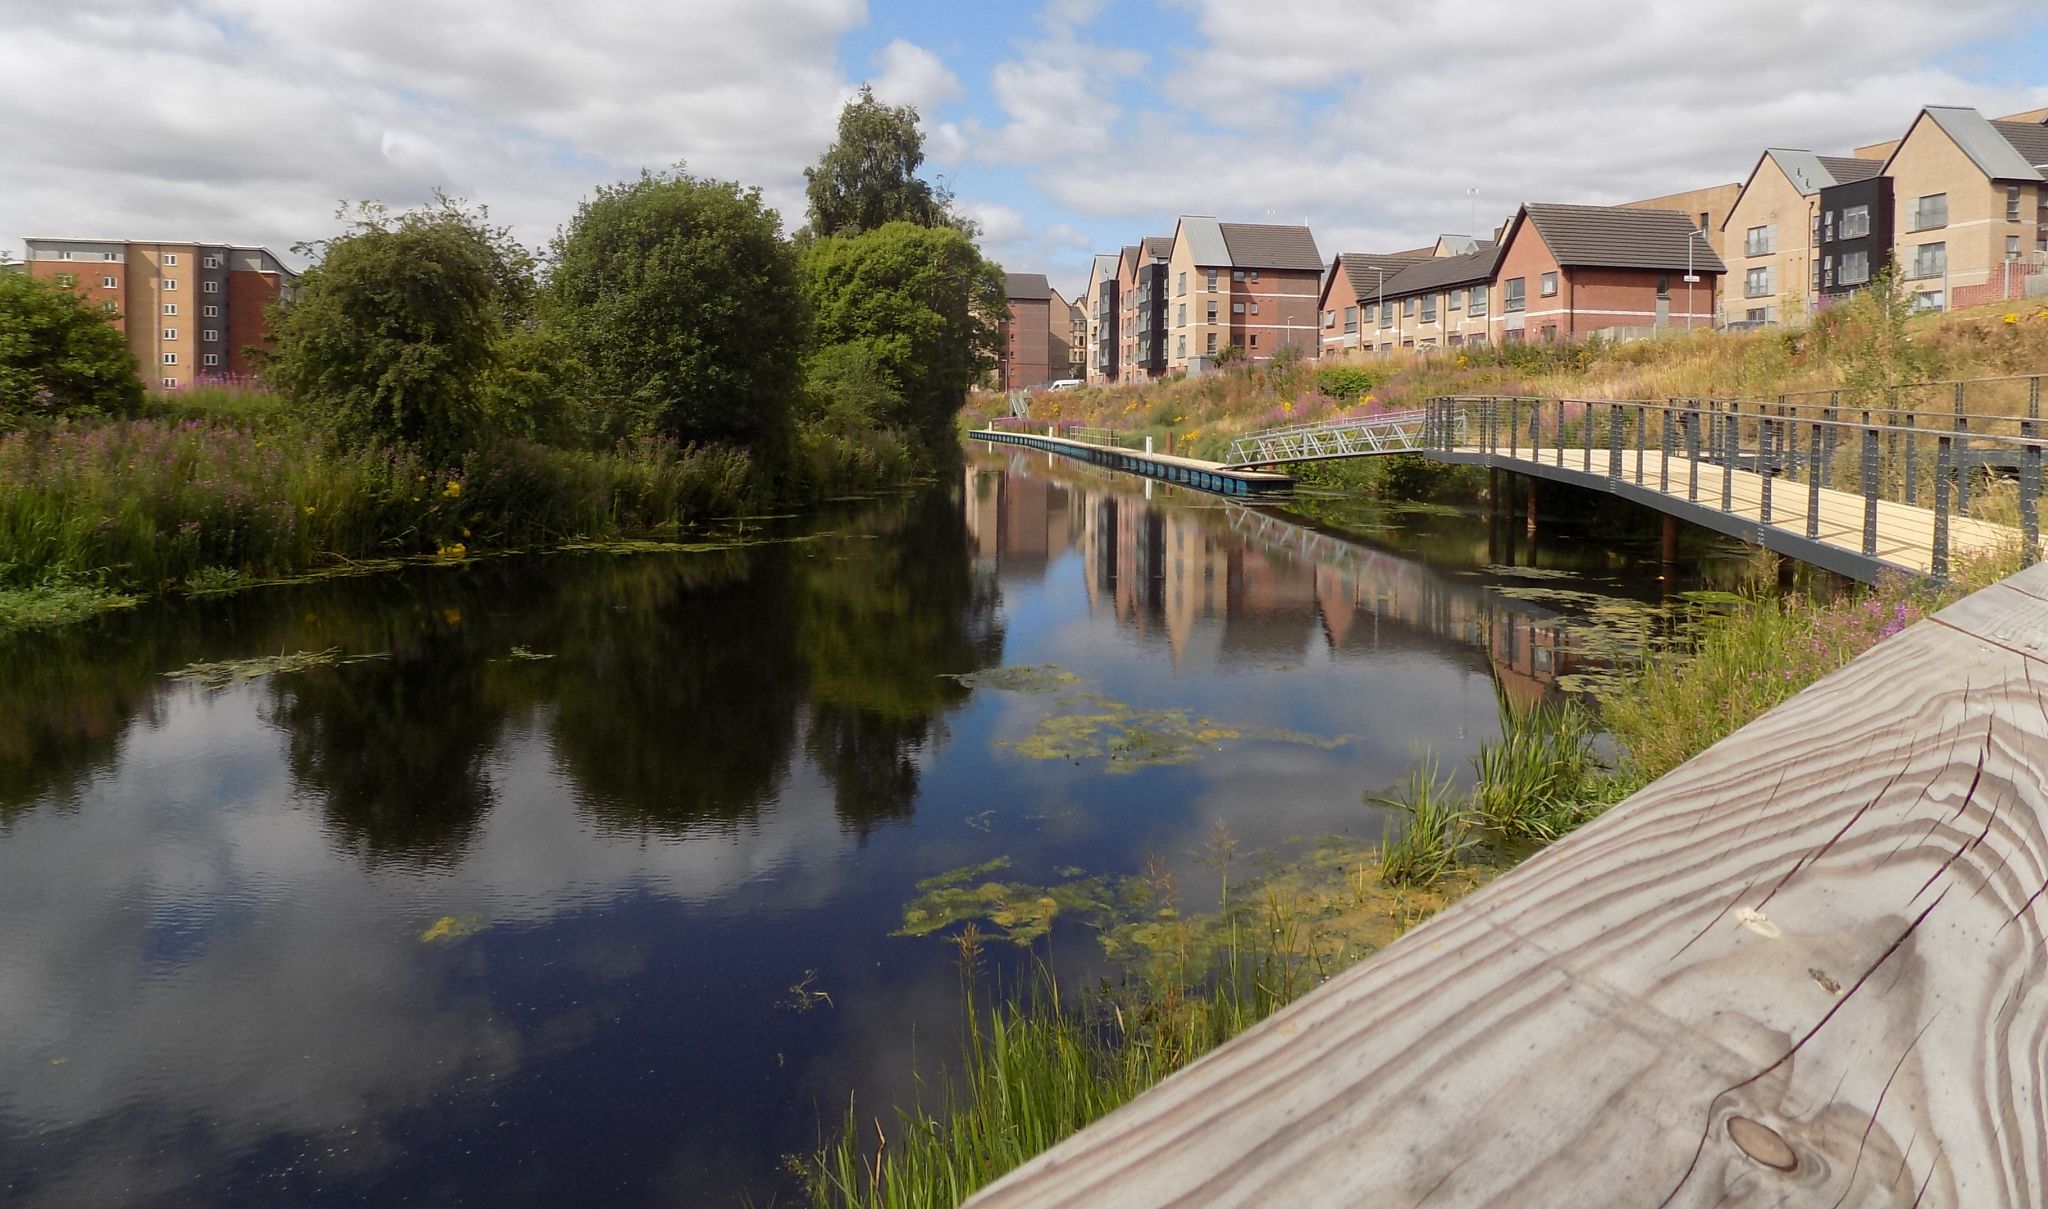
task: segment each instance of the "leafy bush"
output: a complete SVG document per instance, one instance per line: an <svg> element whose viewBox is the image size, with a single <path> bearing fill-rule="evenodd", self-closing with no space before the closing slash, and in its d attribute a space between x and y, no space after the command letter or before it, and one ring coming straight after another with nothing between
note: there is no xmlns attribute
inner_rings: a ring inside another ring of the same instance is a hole
<svg viewBox="0 0 2048 1209"><path fill-rule="evenodd" d="M1314 375L1315 388L1321 393L1332 398L1354 403L1372 392L1391 374L1392 366L1369 366L1357 364L1337 364L1318 368Z"/></svg>
<svg viewBox="0 0 2048 1209"><path fill-rule="evenodd" d="M0 430L31 419L133 413L140 405L144 396L138 366L122 335L102 314L70 289L20 273L0 272Z"/></svg>

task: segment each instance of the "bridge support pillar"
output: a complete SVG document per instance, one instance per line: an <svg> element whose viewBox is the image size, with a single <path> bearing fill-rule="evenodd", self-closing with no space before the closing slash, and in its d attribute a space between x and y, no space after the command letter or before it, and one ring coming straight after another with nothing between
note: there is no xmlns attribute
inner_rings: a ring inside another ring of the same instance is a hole
<svg viewBox="0 0 2048 1209"><path fill-rule="evenodd" d="M1678 562L1678 547L1679 523L1677 517L1668 513L1661 516L1661 561L1668 565Z"/></svg>
<svg viewBox="0 0 2048 1209"><path fill-rule="evenodd" d="M1533 476L1524 476L1527 484L1527 531L1533 538L1537 528L1537 479Z"/></svg>

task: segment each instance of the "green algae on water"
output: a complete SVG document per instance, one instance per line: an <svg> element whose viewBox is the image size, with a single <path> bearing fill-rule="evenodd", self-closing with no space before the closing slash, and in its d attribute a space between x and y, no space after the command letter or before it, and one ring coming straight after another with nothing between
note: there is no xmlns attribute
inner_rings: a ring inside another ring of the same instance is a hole
<svg viewBox="0 0 2048 1209"><path fill-rule="evenodd" d="M315 652L299 652L233 660L192 663L181 669L166 673L165 678L197 684L203 687L217 689L242 681L279 673L303 671L315 668L340 666L388 658L386 653L350 656L338 647Z"/></svg>
<svg viewBox="0 0 2048 1209"><path fill-rule="evenodd" d="M1037 695L1056 691L1079 682L1079 676L1051 664L998 667L966 673L943 674L942 678L952 680L970 689L980 688Z"/></svg>
<svg viewBox="0 0 2048 1209"><path fill-rule="evenodd" d="M1275 742L1328 749L1351 744L1352 736L1325 737L1287 729L1246 727L1224 723L1183 709L1141 709L1099 693L1085 692L1059 699L1054 710L1040 719L1031 734L1020 740L1000 740L998 744L1025 758L1077 762L1094 759L1105 760L1110 773L1124 773L1147 767L1186 763L1233 740Z"/></svg>

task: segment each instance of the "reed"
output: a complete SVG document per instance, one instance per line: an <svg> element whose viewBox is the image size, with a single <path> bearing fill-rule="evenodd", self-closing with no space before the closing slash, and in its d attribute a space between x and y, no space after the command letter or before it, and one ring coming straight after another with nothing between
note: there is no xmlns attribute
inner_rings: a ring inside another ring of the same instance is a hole
<svg viewBox="0 0 2048 1209"><path fill-rule="evenodd" d="M1391 838L1384 838L1380 848L1380 869L1383 880L1392 885L1427 887L1436 883L1458 865L1461 856L1471 844L1470 826L1472 819L1469 797L1459 793L1449 779L1441 776L1434 757L1419 761L1411 771L1405 787L1393 794L1368 799L1399 813L1389 826L1399 828Z"/></svg>

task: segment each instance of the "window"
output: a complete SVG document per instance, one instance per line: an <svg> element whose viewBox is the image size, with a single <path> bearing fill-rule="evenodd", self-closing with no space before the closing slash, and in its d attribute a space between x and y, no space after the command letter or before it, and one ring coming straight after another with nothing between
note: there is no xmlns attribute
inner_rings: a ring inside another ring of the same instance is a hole
<svg viewBox="0 0 2048 1209"><path fill-rule="evenodd" d="M1839 230L1840 238L1845 239L1867 236L1870 232L1870 208L1867 204L1847 207L1843 210Z"/></svg>
<svg viewBox="0 0 2048 1209"><path fill-rule="evenodd" d="M1526 278L1507 279L1504 283L1504 311L1508 313L1524 312L1526 304Z"/></svg>
<svg viewBox="0 0 2048 1209"><path fill-rule="evenodd" d="M1749 228L1746 233L1745 246L1745 254L1749 256L1769 255L1775 251L1775 240L1774 225L1763 225Z"/></svg>
<svg viewBox="0 0 2048 1209"><path fill-rule="evenodd" d="M1468 313L1472 318L1485 317L1487 313L1488 298L1487 285L1477 285L1470 288Z"/></svg>
<svg viewBox="0 0 2048 1209"><path fill-rule="evenodd" d="M1212 355L1217 351L1218 339L1217 335L1214 331L1207 333L1206 342L1206 351Z"/></svg>
<svg viewBox="0 0 2048 1209"><path fill-rule="evenodd" d="M1186 335L1181 335L1176 338L1176 357L1185 358L1187 354Z"/></svg>
<svg viewBox="0 0 2048 1209"><path fill-rule="evenodd" d="M1215 323L1219 319L1218 310L1219 306L1218 302L1212 300L1207 303L1206 317L1206 321L1210 323Z"/></svg>
<svg viewBox="0 0 2048 1209"><path fill-rule="evenodd" d="M113 315L118 313L118 304L110 300L101 303L100 308L101 312L108 315Z"/></svg>
<svg viewBox="0 0 2048 1209"><path fill-rule="evenodd" d="M1233 302L1231 306L1231 310L1233 314L1243 314L1245 311L1245 304L1242 302Z"/></svg>
<svg viewBox="0 0 2048 1209"><path fill-rule="evenodd" d="M1218 286L1219 272L1214 268L1207 269L1207 279L1206 286L1207 290L1212 292L1217 290Z"/></svg>
<svg viewBox="0 0 2048 1209"><path fill-rule="evenodd" d="M1835 213L1832 209L1823 213L1821 242L1832 242L1835 238Z"/></svg>
<svg viewBox="0 0 2048 1209"><path fill-rule="evenodd" d="M1256 349L1259 345L1259 337L1256 333L1249 336L1249 347Z"/></svg>
<svg viewBox="0 0 2048 1209"><path fill-rule="evenodd" d="M1324 313L1322 327L1327 328L1334 328L1336 319L1336 310L1329 310ZM1349 324L1348 330L1355 330L1356 322L1356 307L1347 308L1347 313Z"/></svg>
<svg viewBox="0 0 2048 1209"><path fill-rule="evenodd" d="M220 358L219 354L213 353L207 353L202 355L202 365L207 366L218 366L220 362Z"/></svg>
<svg viewBox="0 0 2048 1209"><path fill-rule="evenodd" d="M174 279L166 279L162 281L162 289L166 291L176 291L178 288L178 282Z"/></svg>
<svg viewBox="0 0 2048 1209"><path fill-rule="evenodd" d="M1870 279L1869 251L1845 252L1841 257L1836 282L1844 287L1866 283Z"/></svg>
<svg viewBox="0 0 2048 1209"><path fill-rule="evenodd" d="M1376 318L1376 303L1366 303L1363 307L1363 318L1365 322L1370 323Z"/></svg>
<svg viewBox="0 0 2048 1209"><path fill-rule="evenodd" d="M77 279L75 275L66 273L59 273L54 276L54 280L57 285L61 287L70 287L75 286Z"/></svg>
<svg viewBox="0 0 2048 1209"><path fill-rule="evenodd" d="M57 255L57 259L63 261L68 261L72 259L73 255L72 251L68 250L60 250Z"/></svg>
<svg viewBox="0 0 2048 1209"><path fill-rule="evenodd" d="M1359 307L1353 306L1345 308L1345 323L1344 330L1347 334L1356 333L1359 326Z"/></svg>
<svg viewBox="0 0 2048 1209"><path fill-rule="evenodd" d="M1830 289L1835 285L1834 274L1834 258L1831 254L1821 258L1821 288Z"/></svg>
<svg viewBox="0 0 2048 1209"><path fill-rule="evenodd" d="M1412 317L1416 315L1416 306L1417 300L1413 297L1409 297L1402 300L1402 315L1405 317Z"/></svg>
<svg viewBox="0 0 2048 1209"><path fill-rule="evenodd" d="M1249 281L1256 284L1259 280L1259 272L1256 270L1250 270L1248 276Z"/></svg>
<svg viewBox="0 0 2048 1209"><path fill-rule="evenodd" d="M1185 326L1187 322L1187 307L1185 303L1178 304L1177 311L1176 326Z"/></svg>
<svg viewBox="0 0 2048 1209"><path fill-rule="evenodd" d="M1946 253L1945 242L1918 245L1914 250L1914 255L1909 276L1915 279L1922 279L1940 277L1946 273Z"/></svg>
<svg viewBox="0 0 2048 1209"><path fill-rule="evenodd" d="M103 260L107 261L118 262L124 259L124 254L120 252L110 251L102 254Z"/></svg>
<svg viewBox="0 0 2048 1209"><path fill-rule="evenodd" d="M1460 309L1463 296L1463 292L1458 290L1452 290L1446 296L1446 302L1448 310L1456 310Z"/></svg>
<svg viewBox="0 0 2048 1209"><path fill-rule="evenodd" d="M176 387L177 383L176 379L172 377L164 377L160 379L160 385L164 388L168 389Z"/></svg>
<svg viewBox="0 0 2048 1209"><path fill-rule="evenodd" d="M1390 304L1382 303L1379 307L1379 327L1383 329L1390 328L1393 323L1395 308Z"/></svg>
<svg viewBox="0 0 2048 1209"><path fill-rule="evenodd" d="M2021 238L2015 235L2006 237L2005 246L2005 254L2007 260L2017 260L2021 254Z"/></svg>
<svg viewBox="0 0 2048 1209"><path fill-rule="evenodd" d="M2006 221L2011 222L2020 221L2022 186L2015 184L2006 186Z"/></svg>
<svg viewBox="0 0 2048 1209"><path fill-rule="evenodd" d="M1423 322L1434 322L1437 317L1437 296L1432 294L1426 296L1421 299L1420 317Z"/></svg>
<svg viewBox="0 0 2048 1209"><path fill-rule="evenodd" d="M165 266L177 266L179 262L178 254L174 253L168 253L163 255L162 262Z"/></svg>
<svg viewBox="0 0 2048 1209"><path fill-rule="evenodd" d="M220 339L220 333L218 329L205 329L202 333L202 339L208 342L218 342Z"/></svg>
<svg viewBox="0 0 2048 1209"><path fill-rule="evenodd" d="M1255 300L1250 303L1250 313L1255 315L1259 313L1260 309L1260 305L1258 301Z"/></svg>
<svg viewBox="0 0 2048 1209"><path fill-rule="evenodd" d="M211 293L218 293L220 282L213 280L206 280L201 283L202 292Z"/></svg>
<svg viewBox="0 0 2048 1209"><path fill-rule="evenodd" d="M1546 297L1556 296L1558 290L1558 274L1554 272L1544 272L1540 279L1540 295Z"/></svg>
<svg viewBox="0 0 2048 1209"><path fill-rule="evenodd" d="M167 340L174 340L178 338L178 330L175 328L164 328L162 331L162 339Z"/></svg>
<svg viewBox="0 0 2048 1209"><path fill-rule="evenodd" d="M1819 213L1815 213L1810 216L1810 224L1809 247L1816 245L1820 242L1821 234L1821 222Z"/></svg>
<svg viewBox="0 0 2048 1209"><path fill-rule="evenodd" d="M110 289L117 288L119 284L118 278L110 275L103 275L100 280L100 284L102 288Z"/></svg>
<svg viewBox="0 0 2048 1209"><path fill-rule="evenodd" d="M219 309L218 305L212 304L202 305L202 316L206 318L216 318L219 314Z"/></svg>
<svg viewBox="0 0 2048 1209"><path fill-rule="evenodd" d="M218 255L207 255L202 258L202 265L204 268L215 269L220 268L222 264L222 258Z"/></svg>
<svg viewBox="0 0 2048 1209"><path fill-rule="evenodd" d="M166 352L161 355L161 362L165 365L173 365L177 364L178 358L178 354L174 352Z"/></svg>
<svg viewBox="0 0 2048 1209"><path fill-rule="evenodd" d="M1913 199L1909 204L1908 231L1918 231L1945 227L1948 223L1946 194L1934 194Z"/></svg>
<svg viewBox="0 0 2048 1209"><path fill-rule="evenodd" d="M1745 312L1745 322L1761 325L1768 322L1769 308L1748 308Z"/></svg>
<svg viewBox="0 0 2048 1209"><path fill-rule="evenodd" d="M1656 281L1656 299L1669 301L1670 295L1671 278L1668 274L1660 274Z"/></svg>
<svg viewBox="0 0 2048 1209"><path fill-rule="evenodd" d="M1774 293L1773 282L1773 271L1771 267L1747 269L1745 280L1745 297L1766 297Z"/></svg>
<svg viewBox="0 0 2048 1209"><path fill-rule="evenodd" d="M167 316L176 316L178 313L178 303L164 303L162 307L162 313Z"/></svg>
<svg viewBox="0 0 2048 1209"><path fill-rule="evenodd" d="M1243 282L1245 279L1245 274L1243 270L1233 270L1232 277L1233 282Z"/></svg>
<svg viewBox="0 0 2048 1209"><path fill-rule="evenodd" d="M1177 278L1177 295L1185 295L1187 292L1187 273L1181 272Z"/></svg>

